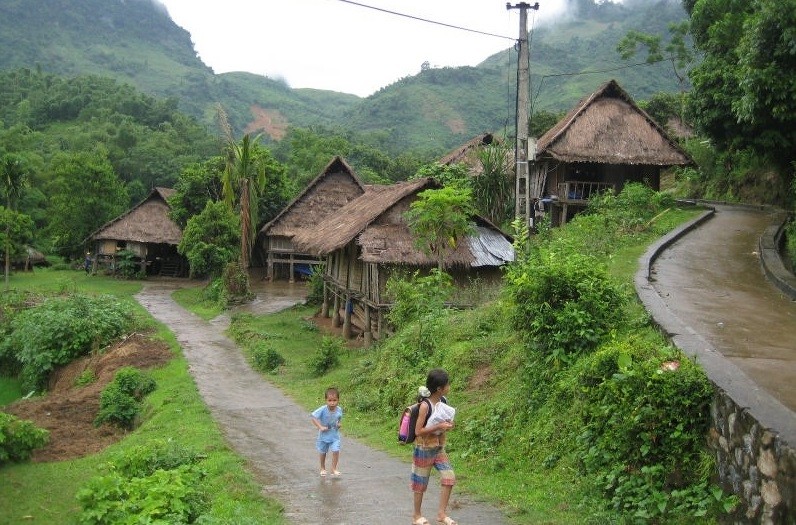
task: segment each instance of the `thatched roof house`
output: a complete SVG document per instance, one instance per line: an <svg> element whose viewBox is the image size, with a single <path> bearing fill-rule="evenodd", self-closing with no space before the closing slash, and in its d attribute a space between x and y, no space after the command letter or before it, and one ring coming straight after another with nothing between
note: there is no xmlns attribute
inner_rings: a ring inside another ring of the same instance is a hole
<svg viewBox="0 0 796 525"><path fill-rule="evenodd" d="M591 194L609 189L620 192L625 183L632 181L646 183L658 191L661 171L666 168L693 164L693 160L677 143L668 136L662 127L637 105L615 80L611 80L583 99L563 118L537 141L535 159L531 178L537 186L529 188L531 200L539 195L552 205L554 223L562 223L567 221L567 207L584 207Z"/></svg>
<svg viewBox="0 0 796 525"><path fill-rule="evenodd" d="M187 275L187 260L177 253L177 246L182 238L182 230L169 216L170 207L166 199L175 193L175 189L155 187L143 201L123 214L107 223L89 236L90 251L95 255L95 266L107 266L112 269L116 267L117 252L124 250L133 252L147 274L180 276Z"/></svg>
<svg viewBox="0 0 796 525"><path fill-rule="evenodd" d="M324 224L325 220L337 210L364 193L365 187L348 164L340 157L336 155L318 176L290 203L272 220L260 230L259 234L262 239L263 253L267 268L266 277L271 278L282 276L292 280L297 269L318 262L316 258L306 253L297 252L293 245L293 237L305 228L314 229Z"/></svg>
<svg viewBox="0 0 796 525"><path fill-rule="evenodd" d="M341 305L345 305L344 311L350 334L350 323L360 326L367 340L374 333L381 333L382 314L389 306L385 293L387 279L396 272L419 269L428 270L436 265L436 260L416 248L404 216L419 193L425 190L438 188L438 184L429 177L387 186L367 186L363 195L339 209L332 218L312 229L305 229L294 237L294 244L299 250L326 258L324 311L328 310L328 297L333 296L335 303L333 311L338 320ZM462 282L471 277L499 278L499 267L515 258L510 238L485 219L474 216L475 232L458 245L455 251L445 257L446 265L456 281ZM376 312L375 330L372 313Z"/></svg>
<svg viewBox="0 0 796 525"><path fill-rule="evenodd" d="M472 139L466 143L456 148L441 158L438 162L443 165L457 164L461 163L466 165L472 174L477 175L481 173L483 169L479 158L479 154L485 146L490 146L498 140L492 133L484 133Z"/></svg>

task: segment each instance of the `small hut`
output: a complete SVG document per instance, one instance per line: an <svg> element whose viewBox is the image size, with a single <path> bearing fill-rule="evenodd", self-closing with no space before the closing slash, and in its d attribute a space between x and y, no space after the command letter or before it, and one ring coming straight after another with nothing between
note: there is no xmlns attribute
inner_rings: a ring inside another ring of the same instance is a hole
<svg viewBox="0 0 796 525"><path fill-rule="evenodd" d="M337 210L333 218L313 229L305 229L294 238L294 244L301 250L325 258L323 315L329 315L329 303L333 301L332 314L335 325L343 325L344 336L352 337L354 325L362 331L366 344L384 333L384 314L390 306L386 293L387 279L396 273L416 270L427 271L436 265L435 259L417 249L403 214L421 191L439 187L430 177L387 186L367 186L363 195ZM446 257L446 264L455 281L461 283L476 277L486 280L500 279L499 267L515 258L510 238L485 219L474 215L475 232L459 243L455 251Z"/></svg>
<svg viewBox="0 0 796 525"><path fill-rule="evenodd" d="M125 213L102 226L89 237L90 250L94 256L94 269L103 268L113 271L118 267L118 253L125 250L133 253L142 270L148 275L177 276L188 276L188 264L186 259L177 252L177 247L182 238L182 230L169 216L170 207L166 199L174 194L174 189L155 187L143 201Z"/></svg>
<svg viewBox="0 0 796 525"><path fill-rule="evenodd" d="M486 147L491 145L498 140L490 133L484 133L474 138L453 150L437 161L442 165L465 164L472 175L480 175L483 170L479 157L479 153Z"/></svg>
<svg viewBox="0 0 796 525"><path fill-rule="evenodd" d="M541 195L541 199L535 205L535 211L551 211L553 225L564 224L575 213L586 206L591 196L607 190L620 192L627 182L641 182L659 191L661 171L668 168L693 164L693 160L648 114L639 107L615 80L611 80L583 100L538 140L531 178L539 187L531 189L532 195Z"/></svg>
<svg viewBox="0 0 796 525"><path fill-rule="evenodd" d="M306 188L272 220L258 232L262 240L263 253L266 264L266 279L283 278L293 281L296 275L307 275L313 265L319 264L318 258L306 253L296 251L293 244L293 237L302 229L319 227L340 208L364 193L364 186L347 163L337 155L316 178L308 184Z"/></svg>

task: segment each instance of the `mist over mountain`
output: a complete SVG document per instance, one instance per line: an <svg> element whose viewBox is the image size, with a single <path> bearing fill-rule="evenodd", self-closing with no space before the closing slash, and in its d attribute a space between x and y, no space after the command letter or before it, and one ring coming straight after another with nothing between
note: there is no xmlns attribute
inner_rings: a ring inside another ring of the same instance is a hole
<svg viewBox="0 0 796 525"><path fill-rule="evenodd" d="M189 33L172 22L163 6L154 0L0 0L0 69L30 68L67 76L90 74L112 77L153 95L178 99L179 107L215 131L214 117L217 104L223 106L236 133L261 132L272 140L279 140L289 126L317 126L346 129L372 136L394 153L409 148L445 151L485 131L496 132L513 129L517 53L512 47L490 57L475 67L429 68L384 87L367 98L316 89L291 89L284 81L247 73L216 74L198 58ZM677 0L626 0L620 3L571 0L553 21L542 19L531 31L531 93L534 110L564 111L604 82L614 77L638 101L660 91L677 92L678 85L669 63L628 67L632 63L644 63L643 53L634 61L622 62L614 48L629 29L667 36L667 24L687 18Z"/></svg>

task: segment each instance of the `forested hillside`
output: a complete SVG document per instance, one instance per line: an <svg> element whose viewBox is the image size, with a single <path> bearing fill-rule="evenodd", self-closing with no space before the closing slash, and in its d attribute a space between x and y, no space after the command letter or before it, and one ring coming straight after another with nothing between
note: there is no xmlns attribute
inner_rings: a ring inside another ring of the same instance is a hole
<svg viewBox="0 0 796 525"><path fill-rule="evenodd" d="M431 68L386 87L368 98L320 90L292 89L281 81L246 73L215 74L197 58L189 34L171 21L163 7L148 0L109 2L102 0L46 0L35 2L4 0L0 3L0 70L24 67L64 75L94 74L112 77L158 97L176 97L180 109L198 118L213 134L216 103L223 106L236 133L263 131L271 140L279 141L289 126L345 129L374 136L394 154L412 147L440 154L482 132L513 129L514 87L516 75L516 53L510 48L476 67ZM531 40L533 99L537 109L564 111L603 82L615 77L633 96L643 99L658 91L677 91L676 81L667 64L616 69L628 65L622 62L615 49L620 38L630 29L666 35L668 23L686 18L678 0L595 4L592 0L571 0L568 20L547 28L534 28Z"/></svg>

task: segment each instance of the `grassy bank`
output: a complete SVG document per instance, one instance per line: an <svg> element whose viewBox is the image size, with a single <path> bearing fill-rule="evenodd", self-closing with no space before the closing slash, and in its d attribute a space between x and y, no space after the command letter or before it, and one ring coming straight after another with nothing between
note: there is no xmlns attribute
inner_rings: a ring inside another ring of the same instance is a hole
<svg viewBox="0 0 796 525"><path fill-rule="evenodd" d="M86 276L80 271L45 271L28 274L15 274L11 281L12 289L33 291L40 293L110 293L128 302L134 315L142 319L142 329L150 330L152 336L165 341L176 355L167 366L152 371L151 375L157 381L157 389L146 398L144 422L122 441L95 455L75 460L52 463L26 463L0 466L0 523L16 523L25 522L49 524L76 523L79 509L75 493L93 477L108 474L108 461L124 456L134 448L169 439L190 450L198 451L203 458L201 465L206 474L203 482L211 498L208 516L216 523L283 523L280 503L262 498L259 485L247 469L242 459L230 450L196 389L176 340L166 328L152 320L144 309L134 300L133 295L142 288L140 283L97 276Z"/></svg>
<svg viewBox="0 0 796 525"><path fill-rule="evenodd" d="M648 509L655 508L671 523L714 523L718 504L711 491L699 483L673 496L656 490L614 497L617 502L611 504L602 493L601 478L587 472L581 454L585 418L595 410L587 384L593 368L609 370L621 362L621 370L636 381L646 373L655 378L658 365L669 359L683 359L683 381L693 381L696 391L673 392L674 403L690 403L692 394L704 397L705 380L650 323L642 306L634 298L632 282L639 258L654 240L700 212L693 209L672 209L641 228L633 221L633 233L617 243L612 233L588 229L578 234L584 238L559 240L566 245L584 244L595 250L605 250L605 269L629 298L622 310L622 323L595 354L561 367L529 354L527 344L510 321L513 314L510 300L505 296L469 311L447 312L440 322L422 329L435 340L430 351L419 351L420 330L415 326L403 330L370 349L338 347L339 363L320 377L312 372L313 364L320 360L324 337L313 324L317 308L303 307L268 316L235 315L230 333L251 357L265 347L284 356L285 364L264 375L308 409L321 404L323 390L332 384L341 388L341 404L346 410L346 434L405 459L408 473L411 461L411 450L396 443L396 422L401 406L410 402L429 367L443 366L452 373L451 400L457 408L457 430L450 435L449 448L458 476L457 492L464 491L497 504L518 524L621 523L649 519ZM707 472L713 467L709 459L696 450L683 450L684 457L659 458L650 472L678 464ZM691 436L698 435L707 415L699 412L686 415L697 422ZM616 444L634 446L630 438L619 435ZM632 403L637 396L632 393L623 403ZM671 413L667 406L655 409Z"/></svg>

